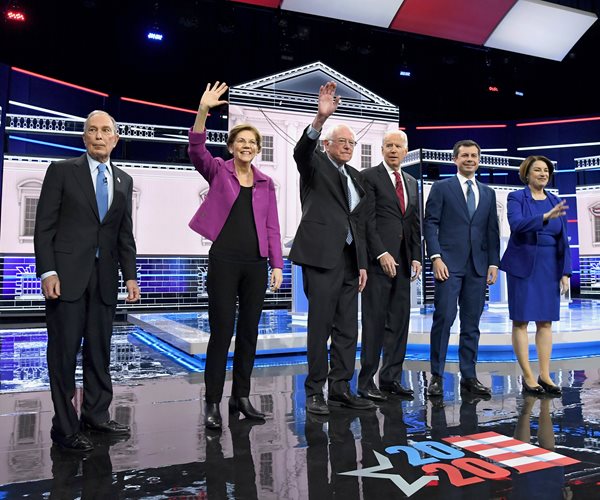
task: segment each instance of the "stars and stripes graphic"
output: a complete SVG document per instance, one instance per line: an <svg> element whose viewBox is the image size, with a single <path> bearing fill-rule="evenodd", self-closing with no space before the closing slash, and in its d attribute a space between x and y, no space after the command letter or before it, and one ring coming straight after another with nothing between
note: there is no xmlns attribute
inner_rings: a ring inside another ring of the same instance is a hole
<svg viewBox="0 0 600 500"><path fill-rule="evenodd" d="M484 458L492 460L501 464L515 469L519 472L524 473L559 466L564 466L579 463L578 460L536 446L495 432L486 432L465 436L456 436L443 439L455 446L476 454Z"/></svg>

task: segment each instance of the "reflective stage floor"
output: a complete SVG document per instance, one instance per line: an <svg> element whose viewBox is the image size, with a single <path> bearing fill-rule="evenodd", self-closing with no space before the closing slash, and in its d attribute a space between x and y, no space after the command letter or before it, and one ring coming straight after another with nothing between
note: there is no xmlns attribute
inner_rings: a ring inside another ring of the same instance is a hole
<svg viewBox="0 0 600 500"><path fill-rule="evenodd" d="M561 398L538 398L522 395L518 366L513 362L480 362L479 378L494 391L491 400L482 400L460 392L456 363L448 363L443 401L430 401L424 394L429 368L428 361L413 359L405 363L404 383L415 390L414 401L395 397L368 412L334 408L328 417L316 417L305 412L304 380L306 371L305 356L263 356L254 371L251 399L256 407L272 415L261 425L227 414L227 397L221 405L225 425L222 432L207 431L203 425L203 374L197 363L146 344L138 328L129 325L114 328L112 370L115 392L111 417L132 426L132 435L128 440L113 442L94 437L95 450L84 456L58 451L50 441L52 407L45 368L45 330L0 331L0 384L0 498L186 499L190 498L343 499L441 498L448 499L600 499L600 358L590 354L553 361L553 379L565 389ZM229 373L224 394L230 392Z"/></svg>

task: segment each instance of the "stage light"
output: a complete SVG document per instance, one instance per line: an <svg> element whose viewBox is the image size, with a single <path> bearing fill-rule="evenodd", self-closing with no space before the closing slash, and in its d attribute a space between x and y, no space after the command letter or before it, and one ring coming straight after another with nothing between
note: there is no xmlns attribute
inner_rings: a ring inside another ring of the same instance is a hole
<svg viewBox="0 0 600 500"><path fill-rule="evenodd" d="M147 39L154 41L162 42L164 37L164 36L157 23L148 31L147 35Z"/></svg>
<svg viewBox="0 0 600 500"><path fill-rule="evenodd" d="M488 92L493 92L497 93L499 92L499 88L498 87L494 85L492 85L488 86Z"/></svg>
<svg viewBox="0 0 600 500"><path fill-rule="evenodd" d="M524 92L520 91L516 90L518 91L515 91L515 95L518 96L522 97L524 96Z"/></svg>
<svg viewBox="0 0 600 500"><path fill-rule="evenodd" d="M149 31L147 35L148 40L161 41L163 40L163 34L155 31Z"/></svg>
<svg viewBox="0 0 600 500"><path fill-rule="evenodd" d="M147 39L156 42L162 42L164 38L164 34L160 28L158 18L159 20L159 3L157 0L154 5L153 23L151 28L147 31Z"/></svg>
<svg viewBox="0 0 600 500"><path fill-rule="evenodd" d="M5 19L10 22L19 23L24 23L27 19L25 11L20 7L17 1L14 1L10 3L10 5L5 12Z"/></svg>
<svg viewBox="0 0 600 500"><path fill-rule="evenodd" d="M402 77L411 77L411 71L407 70L400 70L399 75Z"/></svg>

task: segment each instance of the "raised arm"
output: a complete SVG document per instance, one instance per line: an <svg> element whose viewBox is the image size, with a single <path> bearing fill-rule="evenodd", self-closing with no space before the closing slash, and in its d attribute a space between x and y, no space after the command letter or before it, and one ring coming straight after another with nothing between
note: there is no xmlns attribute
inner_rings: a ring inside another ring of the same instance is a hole
<svg viewBox="0 0 600 500"><path fill-rule="evenodd" d="M223 82L216 81L212 86L209 82L201 98L193 129L193 131L199 133L205 131L206 119L210 109L228 103L226 100L221 100L221 96L228 90L228 86Z"/></svg>

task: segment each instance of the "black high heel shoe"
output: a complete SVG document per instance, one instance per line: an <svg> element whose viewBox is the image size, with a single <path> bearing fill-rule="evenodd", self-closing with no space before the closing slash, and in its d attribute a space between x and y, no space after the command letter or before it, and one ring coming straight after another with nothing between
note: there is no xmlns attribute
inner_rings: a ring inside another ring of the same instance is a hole
<svg viewBox="0 0 600 500"><path fill-rule="evenodd" d="M222 419L219 407L219 403L206 403L205 408L205 412L204 423L206 428L213 429L222 429Z"/></svg>
<svg viewBox="0 0 600 500"><path fill-rule="evenodd" d="M528 385L527 384L523 377L522 382L522 392L524 392L535 395L543 395L545 391L543 387L544 386L538 385L532 387Z"/></svg>
<svg viewBox="0 0 600 500"><path fill-rule="evenodd" d="M545 392L551 395L556 396L561 396L562 394L562 390L559 386L551 384L545 383L547 382L542 381L540 377L539 376L537 381L539 385L543 388Z"/></svg>
<svg viewBox="0 0 600 500"><path fill-rule="evenodd" d="M248 397L241 397L237 398L232 396L229 400L229 412L232 413L241 412L246 418L251 419L259 419L264 420L266 416L265 414L260 412L253 407Z"/></svg>

